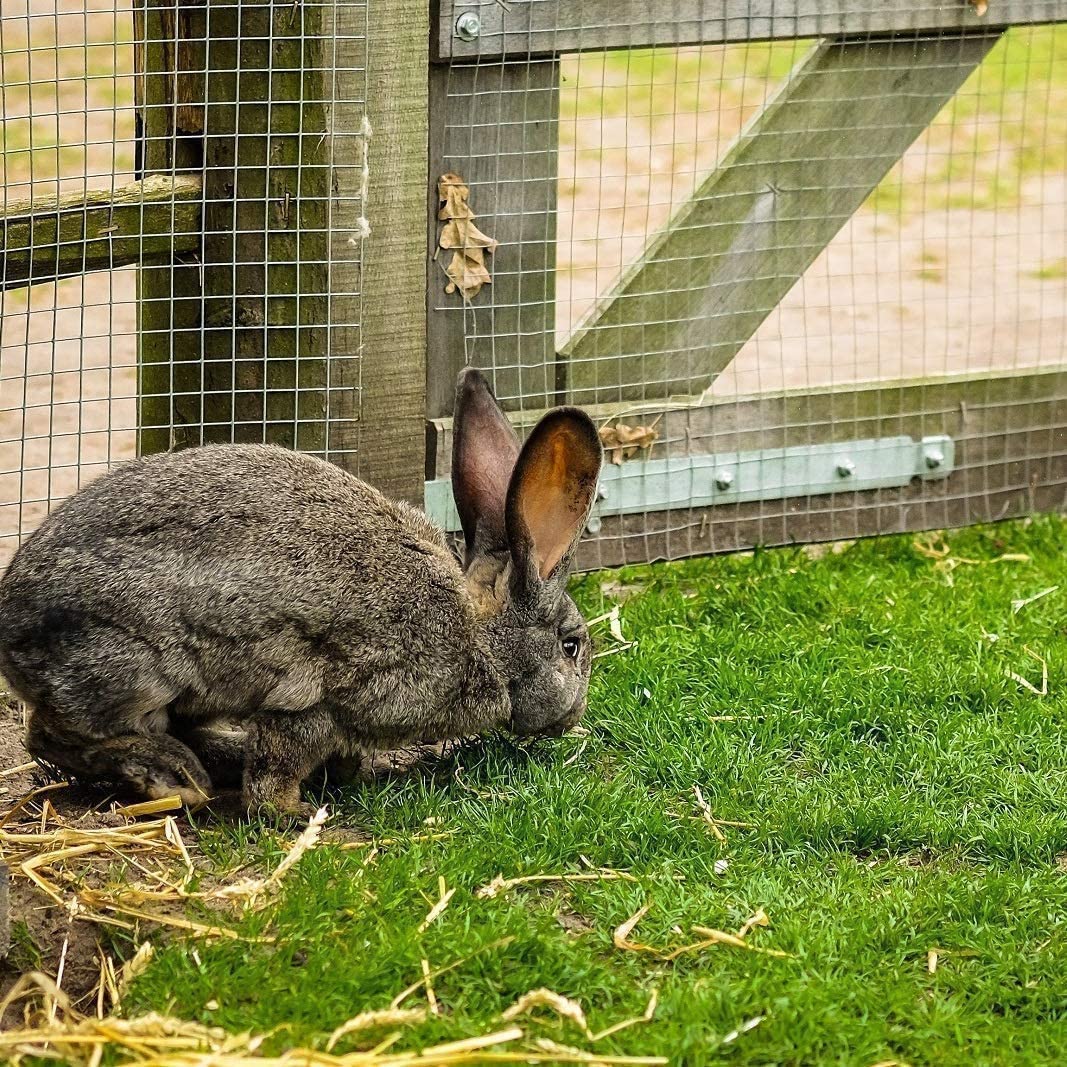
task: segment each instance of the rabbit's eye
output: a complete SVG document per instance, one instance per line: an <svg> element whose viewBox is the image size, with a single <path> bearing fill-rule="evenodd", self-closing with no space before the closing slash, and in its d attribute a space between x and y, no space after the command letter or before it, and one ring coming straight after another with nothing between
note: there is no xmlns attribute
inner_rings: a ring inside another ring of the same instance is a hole
<svg viewBox="0 0 1067 1067"><path fill-rule="evenodd" d="M562 648L564 655L571 659L577 659L580 647L580 643L578 638L570 637L563 640L562 644Z"/></svg>

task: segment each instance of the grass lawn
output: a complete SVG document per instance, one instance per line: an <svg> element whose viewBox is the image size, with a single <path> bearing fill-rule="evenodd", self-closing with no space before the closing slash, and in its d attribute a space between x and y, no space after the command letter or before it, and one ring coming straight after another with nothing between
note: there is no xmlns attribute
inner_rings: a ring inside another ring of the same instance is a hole
<svg viewBox="0 0 1067 1067"><path fill-rule="evenodd" d="M642 1015L654 989L659 1001L653 1018L591 1044L576 1024L544 1009L521 1019L527 1048L538 1038L615 1055L665 1055L678 1064L1062 1063L1067 1055L1067 758L1064 641L1067 613L1067 522L1045 519L936 537L884 539L829 552L785 550L584 576L576 593L591 617L619 606L622 635L636 643L597 662L585 734L521 750L497 740L428 775L357 791L336 808L335 820L388 840L377 852L324 845L306 854L286 880L279 908L241 920L243 934L274 933L277 943L172 941L131 988L124 1012L163 1011L240 1031L273 1032L264 1049L323 1044L333 1028L360 1011L384 1007L423 973L465 960L431 982L441 1015L402 1030L396 1050L504 1029L500 1013L526 992L543 986L581 1002L593 1031ZM228 871L240 860L263 872L279 862L282 840L246 829L204 830L200 848ZM626 870L635 879L524 883L487 899L476 892L494 879L600 870ZM734 933L762 908L770 922L744 937L759 952L719 942L663 960L672 949L703 940L693 925ZM617 948L612 931L647 906L628 938L655 951ZM419 928L440 893L439 878L455 893L435 923ZM337 1051L373 1047L384 1033L367 1031L340 1041ZM695 785L717 819L751 825L711 827L695 803ZM595 628L603 652L617 647L606 620ZM421 988L404 1005L427 1004Z"/></svg>

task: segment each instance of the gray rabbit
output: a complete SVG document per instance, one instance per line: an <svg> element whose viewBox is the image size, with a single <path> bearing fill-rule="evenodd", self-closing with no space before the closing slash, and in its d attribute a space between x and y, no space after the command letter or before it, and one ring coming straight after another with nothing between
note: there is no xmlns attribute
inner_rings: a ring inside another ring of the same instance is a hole
<svg viewBox="0 0 1067 1067"><path fill-rule="evenodd" d="M603 455L595 425L577 408L556 408L539 422L522 447L481 374L468 368L458 381L452 481L465 539L465 564L458 564L442 532L422 514L321 460L268 445L218 445L142 458L117 467L59 506L20 549L0 583L0 670L30 710L27 746L32 755L78 777L119 782L153 799L176 793L193 804L243 771L243 801L249 810L298 811L301 781L326 761L350 761L364 752L457 738L505 725L519 735L562 734L584 711L591 659L587 627L564 586L595 495ZM219 730L223 722L241 724L241 732Z"/></svg>

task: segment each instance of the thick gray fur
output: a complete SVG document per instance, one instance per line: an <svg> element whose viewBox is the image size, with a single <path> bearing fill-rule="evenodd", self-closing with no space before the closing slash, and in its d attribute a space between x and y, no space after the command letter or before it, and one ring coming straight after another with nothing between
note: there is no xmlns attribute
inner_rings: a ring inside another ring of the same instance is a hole
<svg viewBox="0 0 1067 1067"><path fill-rule="evenodd" d="M30 710L27 747L33 755L79 777L118 782L152 798L178 793L192 804L235 776L234 759L243 760L243 799L249 808L297 809L301 781L324 762L407 745L463 737L506 724L520 734L563 732L584 712L591 656L585 623L565 591L563 580L595 491L587 473L601 463L596 431L586 415L564 408L545 418L563 421L583 442L570 552L555 573L540 581L527 536L513 553L496 527L483 529L462 566L427 516L323 461L267 445L222 445L146 457L114 468L58 507L20 549L0 583L0 669ZM470 370L461 375L459 401L468 413L461 432L474 451L506 423L481 376ZM469 514L481 514L481 485L456 485ZM516 454L480 456L486 462L515 466ZM242 732L222 732L220 723L237 723Z"/></svg>

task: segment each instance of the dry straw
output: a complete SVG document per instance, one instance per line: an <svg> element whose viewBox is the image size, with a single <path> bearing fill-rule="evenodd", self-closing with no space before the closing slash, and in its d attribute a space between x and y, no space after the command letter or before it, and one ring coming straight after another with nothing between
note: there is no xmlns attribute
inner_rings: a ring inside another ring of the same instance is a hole
<svg viewBox="0 0 1067 1067"><path fill-rule="evenodd" d="M149 965L155 951L151 941L143 941L131 959L119 966L101 952L98 986L88 1000L95 1005L95 1017L84 1014L62 987L62 963L56 978L36 971L21 976L0 1004L0 1016L18 1006L23 1012L23 1024L0 1034L0 1061L16 1065L40 1058L85 1067L99 1067L104 1058L123 1067L294 1067L298 1064L326 1067L441 1067L479 1063L572 1063L596 1065L660 1065L666 1058L614 1056L564 1045L531 1035L514 1021L536 1010L547 1010L575 1024L590 1045L654 1017L657 999L654 992L644 1013L593 1032L579 1003L542 988L525 995L506 1011L493 1031L415 1051L396 1051L405 1030L442 1011L432 985L435 978L461 967L480 954L507 946L514 939L505 937L447 965L433 968L423 959L420 978L396 996L387 1007L358 1014L334 1030L322 1049L300 1047L266 1055L270 1035L232 1034L221 1029L153 1013L131 1018L115 1016L130 982ZM284 878L319 841L328 813L320 808L269 875L193 890L197 866L173 816L173 797L111 809L113 825L91 826L65 820L47 802L48 786L19 799L0 823L0 854L15 874L31 880L49 899L76 919L137 929L146 924L169 927L199 938L237 938L242 935L221 921L195 922L181 914L189 900L212 902L248 911L262 909L274 899ZM477 894L488 898L525 884L637 880L625 871L589 870L494 880ZM419 928L420 933L440 919L456 893L441 878L437 897ZM428 1006L403 1006L420 989ZM117 860L124 869L123 879L104 876ZM338 1051L338 1046L355 1042L370 1046L354 1051ZM35 801L42 804L39 815L28 812ZM368 860L378 853L374 842ZM21 813L20 825L9 825Z"/></svg>

